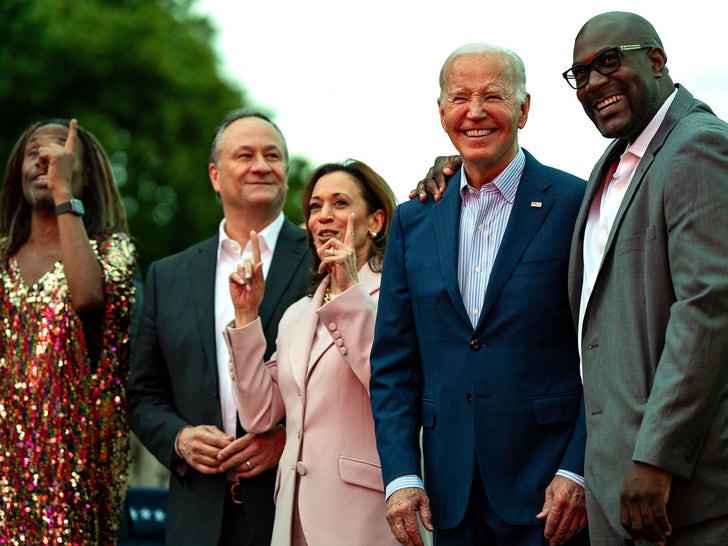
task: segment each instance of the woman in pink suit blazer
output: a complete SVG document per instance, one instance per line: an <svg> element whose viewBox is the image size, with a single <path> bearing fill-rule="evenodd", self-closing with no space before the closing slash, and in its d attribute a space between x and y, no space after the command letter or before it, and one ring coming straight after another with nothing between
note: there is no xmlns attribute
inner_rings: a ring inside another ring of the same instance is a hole
<svg viewBox="0 0 728 546"><path fill-rule="evenodd" d="M385 498L369 396L369 357L373 336L382 260L395 199L385 181L361 161L325 165L313 171L303 190L303 205L314 262L311 293L291 306L280 321L276 352L268 363L262 362L266 344L257 314L264 288L256 236L252 233L254 264L248 261L230 275L230 286L236 318L225 330L230 355L233 392L242 424L247 431L264 433L285 418L287 432L275 490L276 510L272 545L396 545L385 517ZM245 463L254 469L256 462L253 458Z"/></svg>

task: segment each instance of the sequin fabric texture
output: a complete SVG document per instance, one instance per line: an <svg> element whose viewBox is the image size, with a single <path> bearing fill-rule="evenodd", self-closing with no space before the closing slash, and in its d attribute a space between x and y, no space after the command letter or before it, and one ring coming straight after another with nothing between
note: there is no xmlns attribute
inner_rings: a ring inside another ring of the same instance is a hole
<svg viewBox="0 0 728 546"><path fill-rule="evenodd" d="M0 348L0 545L28 545L115 544L120 512L125 492L129 458L125 395L129 360L129 328L134 300L133 272L135 267L134 246L125 234L113 234L92 243L103 270L106 306L98 318L101 328L96 359L90 359L82 323L72 304L62 264L58 263L32 286L25 285L14 256L0 267L0 301L2 306Z"/></svg>

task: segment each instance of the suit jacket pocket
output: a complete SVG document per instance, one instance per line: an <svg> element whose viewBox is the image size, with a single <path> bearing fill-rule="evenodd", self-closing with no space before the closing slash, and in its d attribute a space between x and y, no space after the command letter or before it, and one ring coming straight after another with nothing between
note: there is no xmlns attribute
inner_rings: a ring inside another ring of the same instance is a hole
<svg viewBox="0 0 728 546"><path fill-rule="evenodd" d="M548 424L572 421L577 421L580 411L580 393L568 393L535 399L533 401L535 421L540 424Z"/></svg>
<svg viewBox="0 0 728 546"><path fill-rule="evenodd" d="M621 255L627 253L639 250L645 247L646 244L652 241L656 238L656 229L654 225L649 225L643 233L638 233L618 240L618 246L615 247L615 251L617 255Z"/></svg>
<svg viewBox="0 0 728 546"><path fill-rule="evenodd" d="M525 261L518 263L511 276L528 276L550 274L555 272L566 271L568 264L568 257L559 257L551 259L533 260Z"/></svg>
<svg viewBox="0 0 728 546"><path fill-rule="evenodd" d="M362 460L344 456L339 456L339 470L341 478L344 482L374 490L384 492L383 480L380 465L372 462Z"/></svg>

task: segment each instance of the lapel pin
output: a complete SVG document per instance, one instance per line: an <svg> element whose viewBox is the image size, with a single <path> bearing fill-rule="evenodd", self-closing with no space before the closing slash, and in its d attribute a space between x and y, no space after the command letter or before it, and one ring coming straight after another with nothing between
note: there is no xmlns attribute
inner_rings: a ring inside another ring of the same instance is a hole
<svg viewBox="0 0 728 546"><path fill-rule="evenodd" d="M542 206L542 202L538 201L532 201L530 205L532 209L533 208L541 208Z"/></svg>

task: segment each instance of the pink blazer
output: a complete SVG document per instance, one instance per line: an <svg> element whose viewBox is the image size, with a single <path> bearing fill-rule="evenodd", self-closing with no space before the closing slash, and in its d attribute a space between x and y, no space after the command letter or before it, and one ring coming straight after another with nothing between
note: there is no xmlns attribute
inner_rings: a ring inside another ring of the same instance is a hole
<svg viewBox="0 0 728 546"><path fill-rule="evenodd" d="M266 432L285 416L287 436L279 466L275 494L276 509L272 545L291 544L291 526L297 493L297 508L307 542L312 545L397 545L385 519L385 499L369 396L369 361L381 275L364 266L359 273L360 283L325 304L322 297L330 279L324 279L313 297L303 297L286 311L280 322L276 352L268 363L262 362L266 345L259 319L240 329L228 327L224 333L230 354L230 370L237 409L244 428L251 432ZM319 322L326 327L318 332L324 335L314 342Z"/></svg>

